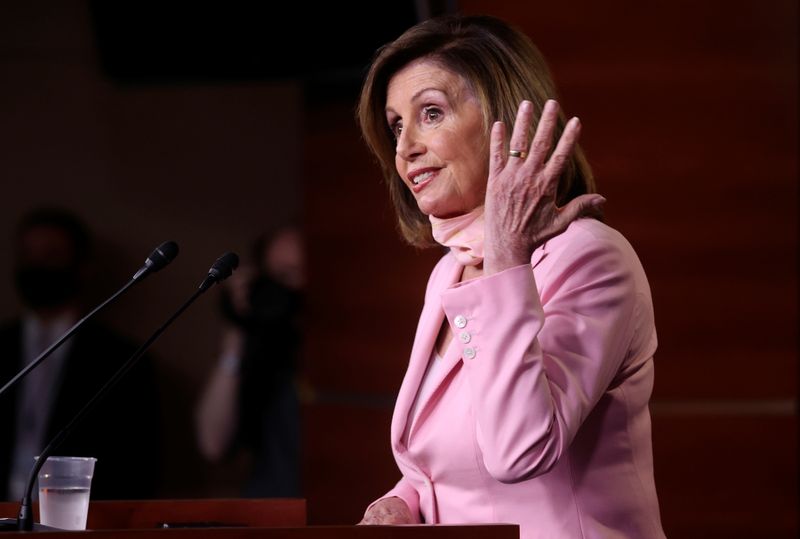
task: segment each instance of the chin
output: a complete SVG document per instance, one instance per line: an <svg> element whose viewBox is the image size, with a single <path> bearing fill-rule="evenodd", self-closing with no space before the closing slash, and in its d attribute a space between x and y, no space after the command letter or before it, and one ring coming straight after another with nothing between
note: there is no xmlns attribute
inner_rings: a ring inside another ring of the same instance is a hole
<svg viewBox="0 0 800 539"><path fill-rule="evenodd" d="M421 212L422 213L427 216L430 216L432 211L436 211L433 209L428 205L424 203L421 203L417 200L418 208Z"/></svg>
<svg viewBox="0 0 800 539"><path fill-rule="evenodd" d="M420 203L418 206L421 212L427 216L433 216L441 219L454 218L468 213L473 210L462 206L452 205L437 205Z"/></svg>
<svg viewBox="0 0 800 539"><path fill-rule="evenodd" d="M423 192L421 197L416 199L417 204L420 211L427 216L431 215L443 219L455 217L466 214L482 204L483 195L466 197L459 193L451 193L450 196L424 196L429 194Z"/></svg>
<svg viewBox="0 0 800 539"><path fill-rule="evenodd" d="M454 207L446 205L438 204L434 202L418 201L418 207L421 212L427 216L431 216L432 215L438 218L450 218L467 212L461 211Z"/></svg>

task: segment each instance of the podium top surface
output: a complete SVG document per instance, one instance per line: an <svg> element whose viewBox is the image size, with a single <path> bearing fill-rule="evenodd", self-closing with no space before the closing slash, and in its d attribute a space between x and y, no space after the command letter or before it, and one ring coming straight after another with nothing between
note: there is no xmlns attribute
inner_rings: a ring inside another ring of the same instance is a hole
<svg viewBox="0 0 800 539"><path fill-rule="evenodd" d="M419 525L397 526L328 526L256 528L201 528L110 530L91 530L83 531L45 532L47 539L67 539L82 535L95 539L142 539L152 537L158 539L186 539L190 538L203 539L252 539L256 538L271 539L519 539L519 526L510 524L487 524L483 525ZM15 536L32 532L12 532L7 536Z"/></svg>
<svg viewBox="0 0 800 539"><path fill-rule="evenodd" d="M306 503L304 499L198 499L188 500L91 501L86 531L43 532L48 539L76 538L76 534L98 539L127 538L134 539L145 538L248 539L257 537L268 539L519 539L519 526L512 524L376 526L306 526ZM0 517L16 517L19 503L0 503ZM22 532L0 533L0 538L15 535Z"/></svg>

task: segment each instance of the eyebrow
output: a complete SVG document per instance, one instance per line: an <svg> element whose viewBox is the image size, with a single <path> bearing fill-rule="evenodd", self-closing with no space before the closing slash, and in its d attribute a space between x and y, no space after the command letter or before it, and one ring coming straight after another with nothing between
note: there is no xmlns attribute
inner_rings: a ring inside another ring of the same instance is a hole
<svg viewBox="0 0 800 539"><path fill-rule="evenodd" d="M411 101L415 101L424 93L428 91L435 91L447 95L447 92L435 87L427 87L422 89L417 92L412 96Z"/></svg>
<svg viewBox="0 0 800 539"><path fill-rule="evenodd" d="M419 99L421 95L428 91L435 91L443 94L448 95L446 91L440 89L435 87L426 87L421 89L412 95L411 100L413 102ZM390 112L388 111L396 112L389 106L385 107L385 112ZM448 96L448 103L450 100Z"/></svg>

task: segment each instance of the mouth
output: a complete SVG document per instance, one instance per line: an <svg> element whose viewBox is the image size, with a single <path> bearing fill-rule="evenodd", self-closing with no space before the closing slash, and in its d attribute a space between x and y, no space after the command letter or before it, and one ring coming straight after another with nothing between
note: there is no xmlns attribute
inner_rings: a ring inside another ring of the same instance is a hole
<svg viewBox="0 0 800 539"><path fill-rule="evenodd" d="M420 171L416 171L409 175L409 179L412 184L411 188L414 193L418 193L438 175L438 169L427 169Z"/></svg>

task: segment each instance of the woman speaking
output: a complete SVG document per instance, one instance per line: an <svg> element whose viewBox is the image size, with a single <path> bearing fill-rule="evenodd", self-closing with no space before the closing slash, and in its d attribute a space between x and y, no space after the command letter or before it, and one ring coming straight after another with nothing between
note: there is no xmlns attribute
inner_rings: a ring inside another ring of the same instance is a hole
<svg viewBox="0 0 800 539"><path fill-rule="evenodd" d="M581 128L578 118L566 119L555 100L555 89L542 56L526 36L496 18L456 16L424 21L379 50L364 83L358 113L363 136L382 167L405 239L415 246L446 246L448 250L431 273L406 375L396 402L391 429L391 445L402 476L397 485L367 509L362 524L509 522L519 524L522 538L604 537L663 538L654 480L648 403L652 389L656 333L649 285L636 254L624 237L599 220L604 199L595 190L591 172L577 143Z"/></svg>

